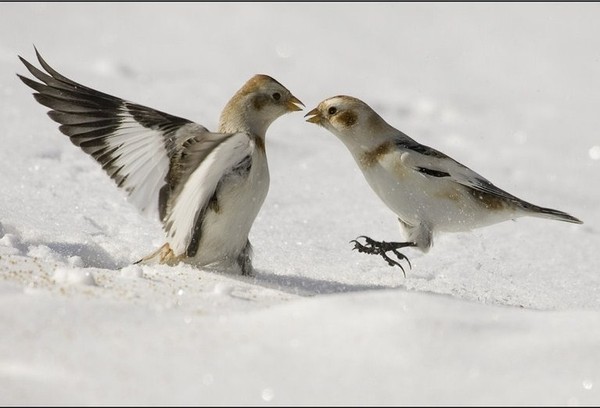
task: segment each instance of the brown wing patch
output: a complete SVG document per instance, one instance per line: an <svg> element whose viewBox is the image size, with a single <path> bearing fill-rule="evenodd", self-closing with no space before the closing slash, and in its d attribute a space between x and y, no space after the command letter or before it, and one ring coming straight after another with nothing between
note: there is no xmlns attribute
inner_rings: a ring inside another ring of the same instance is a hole
<svg viewBox="0 0 600 408"><path fill-rule="evenodd" d="M459 191L455 188L445 191L441 191L435 194L436 197L443 199L445 199L456 202L460 202L463 197Z"/></svg>
<svg viewBox="0 0 600 408"><path fill-rule="evenodd" d="M466 188L467 192L475 199L483 205L486 209L493 210L502 210L508 207L513 206L510 202L503 198L496 195L484 192L470 188Z"/></svg>

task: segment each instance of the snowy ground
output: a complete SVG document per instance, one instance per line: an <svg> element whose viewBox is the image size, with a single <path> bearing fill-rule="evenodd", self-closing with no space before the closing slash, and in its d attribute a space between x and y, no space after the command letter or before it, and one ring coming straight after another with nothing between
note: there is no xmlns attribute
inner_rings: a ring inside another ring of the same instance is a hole
<svg viewBox="0 0 600 408"><path fill-rule="evenodd" d="M600 405L600 26L599 3L360 4L313 4L1 3L0 8L0 314L0 405L156 405L461 404ZM311 108L326 97L344 93L364 99L392 124L423 143L443 151L522 199L568 212L584 221L583 226L531 218L505 223L468 233L441 235L428 255L407 251L413 265L406 278L377 258L351 251L349 240L363 234L386 240L402 240L395 217L371 192L344 146L334 136L292 113L278 120L266 134L272 187L251 233L257 277L246 279L184 267L137 267L130 264L162 243L161 225L138 214L93 160L69 143L14 73L26 73L16 55L34 60L33 43L57 70L84 84L215 128L220 108L253 73L270 73Z"/></svg>

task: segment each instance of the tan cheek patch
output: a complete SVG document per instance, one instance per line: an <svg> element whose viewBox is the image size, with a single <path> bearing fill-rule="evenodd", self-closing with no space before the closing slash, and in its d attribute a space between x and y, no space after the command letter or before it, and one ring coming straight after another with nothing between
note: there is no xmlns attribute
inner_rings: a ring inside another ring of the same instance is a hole
<svg viewBox="0 0 600 408"><path fill-rule="evenodd" d="M355 124L357 120L357 115L354 113L350 111L345 111L334 117L334 120L342 125L343 127L348 128Z"/></svg>
<svg viewBox="0 0 600 408"><path fill-rule="evenodd" d="M262 94L258 94L252 98L252 103L254 107L258 112L262 109L268 104L270 99L269 96Z"/></svg>

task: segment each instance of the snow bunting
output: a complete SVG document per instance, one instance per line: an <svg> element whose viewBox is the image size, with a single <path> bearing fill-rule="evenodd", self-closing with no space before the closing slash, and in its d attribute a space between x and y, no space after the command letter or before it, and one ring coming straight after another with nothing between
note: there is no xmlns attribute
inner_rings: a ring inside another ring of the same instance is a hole
<svg viewBox="0 0 600 408"><path fill-rule="evenodd" d="M407 242L379 242L363 235L352 241L358 251L382 256L390 266L402 266L387 254L391 252L400 260L408 258L397 250L404 247L415 247L426 253L432 245L434 233L439 231L456 232L469 230L524 216L534 216L581 224L580 220L564 212L530 204L502 190L477 173L435 149L420 144L389 124L363 101L349 96L336 96L323 101L306 115L307 121L324 127L340 139L351 153L370 186L383 202L396 214L408 240ZM365 239L365 244L360 243L358 239Z"/></svg>
<svg viewBox="0 0 600 408"><path fill-rule="evenodd" d="M156 251L137 262L175 264L181 261L198 266L212 266L231 271L235 268L244 275L252 274L251 245L248 236L252 225L266 197L270 182L265 146L265 134L271 123L284 114L302 109L303 104L276 80L266 75L256 75L247 81L228 102L221 113L218 132L211 132L197 123L103 93L72 81L51 68L35 50L38 60L46 73L19 57L31 74L41 82L18 75L23 82L36 91L33 96L41 104L51 109L47 114L60 125L58 129L86 153L93 157L142 212L157 212L166 234L166 243Z"/></svg>

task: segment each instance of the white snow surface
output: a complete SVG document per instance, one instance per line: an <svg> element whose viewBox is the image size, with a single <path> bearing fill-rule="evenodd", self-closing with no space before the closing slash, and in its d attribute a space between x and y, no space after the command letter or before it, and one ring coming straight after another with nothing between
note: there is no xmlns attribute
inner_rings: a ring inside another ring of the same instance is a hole
<svg viewBox="0 0 600 408"><path fill-rule="evenodd" d="M496 405L600 405L600 3L1 3L0 18L0 405ZM141 215L93 160L69 142L14 74L27 72L16 55L35 61L33 44L57 71L90 87L195 121L215 131L221 107L248 78L260 72L275 77L306 104L307 110L279 118L266 133L271 177L270 191L251 232L257 276L246 278L183 266L139 266L131 264L161 245L165 236L158 221ZM325 130L304 121L303 115L325 98L342 93L365 100L389 122L417 140L442 151L509 192L535 204L565 211L585 221L582 225L525 217L467 233L440 235L428 255L407 248L412 265L406 276L377 257L352 251L350 240L362 234L386 241L404 240L395 217L374 195L342 143Z"/></svg>

